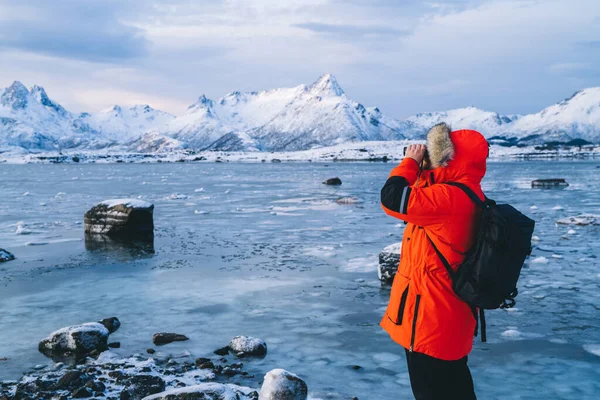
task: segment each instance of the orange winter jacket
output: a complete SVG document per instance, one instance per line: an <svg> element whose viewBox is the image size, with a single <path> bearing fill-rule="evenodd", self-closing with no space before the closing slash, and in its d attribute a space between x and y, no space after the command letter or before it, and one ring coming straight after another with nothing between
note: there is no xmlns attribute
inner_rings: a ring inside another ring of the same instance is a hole
<svg viewBox="0 0 600 400"><path fill-rule="evenodd" d="M464 259L466 253L473 244L479 211L471 199L459 188L442 184L446 182L458 182L467 184L483 201L484 197L480 184L486 170L486 159L488 155L488 143L480 133L472 130L460 130L451 132L448 128L453 154L452 159L443 165L431 170L421 171L416 161L406 157L391 173L381 192L381 202L386 213L407 222L403 237L400 264L394 279L388 306L380 324L393 340L407 349L444 360L457 360L467 355L471 351L476 322L471 308L454 293L449 275L430 242L429 237L455 270ZM433 149L428 136L428 150L430 155L439 154L440 150Z"/></svg>

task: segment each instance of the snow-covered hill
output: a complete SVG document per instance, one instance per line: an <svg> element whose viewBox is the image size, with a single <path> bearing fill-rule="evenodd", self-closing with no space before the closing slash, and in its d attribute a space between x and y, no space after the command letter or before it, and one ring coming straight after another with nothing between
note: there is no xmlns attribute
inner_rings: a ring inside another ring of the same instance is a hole
<svg viewBox="0 0 600 400"><path fill-rule="evenodd" d="M565 142L576 139L582 139L595 143L600 143L600 87L593 87L576 92L569 98L545 109L538 113L524 116L508 127L504 133L508 136L515 136L521 139L528 137L528 142L541 142L558 141Z"/></svg>
<svg viewBox="0 0 600 400"><path fill-rule="evenodd" d="M377 107L366 107L348 97L333 75L327 73L310 85L253 92L232 92L215 101L202 95L181 115L177 117L144 104L128 108L116 105L104 111L75 115L50 99L42 87L34 86L29 90L18 81L0 92L0 151L34 152L69 149L90 150L108 148L120 151L165 152L184 149L234 151L295 151L355 142L413 139L422 139L431 125L444 121L456 129L467 128L479 130L495 144L531 144L578 139L600 144L600 88L590 88L575 93L572 97L534 114L526 115L504 115L471 107L439 112L422 113L401 121L385 116Z"/></svg>

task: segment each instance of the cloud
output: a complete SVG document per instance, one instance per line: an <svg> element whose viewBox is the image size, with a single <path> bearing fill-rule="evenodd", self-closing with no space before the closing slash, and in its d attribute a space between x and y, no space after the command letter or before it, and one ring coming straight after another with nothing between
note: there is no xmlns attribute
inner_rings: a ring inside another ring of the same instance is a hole
<svg viewBox="0 0 600 400"><path fill-rule="evenodd" d="M14 79L44 85L56 100L80 111L94 111L122 101L136 101L148 98L152 105L180 115L202 92L213 99L233 90L256 90L310 83L325 71L335 74L348 95L366 105L378 105L384 113L400 118L421 112L454 108L470 105L506 113L522 113L535 111L583 87L600 85L600 76L592 66L599 65L600 11L595 0L372 0L314 0L292 1L270 0L225 0L203 1L173 0L86 0L28 1L6 0L0 3L0 60L0 86L9 85Z"/></svg>
<svg viewBox="0 0 600 400"><path fill-rule="evenodd" d="M377 26L365 26L340 24L314 23L303 23L294 25L294 26L318 33L337 35L348 38L363 37L391 36L396 37L404 36L410 32L389 27Z"/></svg>
<svg viewBox="0 0 600 400"><path fill-rule="evenodd" d="M54 1L35 0L26 2L18 0L7 0L0 5L0 46L39 54L97 62L113 62L138 57L146 54L148 44L141 30L126 24L120 19L126 9L120 2L111 0L103 2L88 1L83 4L78 0Z"/></svg>

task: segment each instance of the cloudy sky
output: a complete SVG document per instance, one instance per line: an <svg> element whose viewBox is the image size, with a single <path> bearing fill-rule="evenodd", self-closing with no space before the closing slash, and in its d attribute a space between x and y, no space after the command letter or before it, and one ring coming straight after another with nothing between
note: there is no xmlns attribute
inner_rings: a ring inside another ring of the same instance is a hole
<svg viewBox="0 0 600 400"><path fill-rule="evenodd" d="M0 88L19 80L27 86L43 85L51 97L72 111L97 111L113 104L131 105L142 103L180 115L202 93L214 99L234 90L256 90L310 83L324 73L333 73L348 95L367 106L379 106L385 114L400 118L420 112L449 109L471 105L503 113L533 113L585 87L600 86L600 5L597 0L283 0L86 0L0 0Z"/></svg>

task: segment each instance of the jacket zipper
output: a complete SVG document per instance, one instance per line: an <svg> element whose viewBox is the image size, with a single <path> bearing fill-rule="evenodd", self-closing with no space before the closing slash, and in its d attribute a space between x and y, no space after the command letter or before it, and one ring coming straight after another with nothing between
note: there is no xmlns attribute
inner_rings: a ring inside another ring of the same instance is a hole
<svg viewBox="0 0 600 400"><path fill-rule="evenodd" d="M416 330L416 325L418 316L418 312L421 296L420 294L417 294L416 299L412 328L411 340L410 345L409 352L413 352L415 338Z"/></svg>
<svg viewBox="0 0 600 400"><path fill-rule="evenodd" d="M407 285L403 293L402 294L400 303L397 315L397 320L396 325L402 325L403 316L407 298L410 285Z"/></svg>

